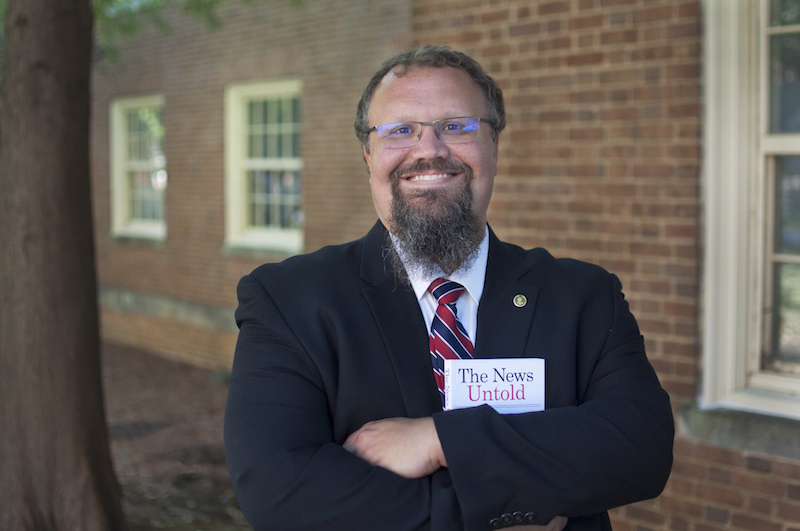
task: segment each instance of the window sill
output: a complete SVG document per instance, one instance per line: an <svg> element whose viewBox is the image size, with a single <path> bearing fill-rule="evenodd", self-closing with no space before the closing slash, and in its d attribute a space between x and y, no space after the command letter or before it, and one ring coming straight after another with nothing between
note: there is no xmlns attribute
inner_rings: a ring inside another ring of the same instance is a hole
<svg viewBox="0 0 800 531"><path fill-rule="evenodd" d="M132 221L117 229L112 230L111 236L116 239L124 239L147 240L163 242L166 238L166 223L160 222Z"/></svg>
<svg viewBox="0 0 800 531"><path fill-rule="evenodd" d="M685 404L680 408L678 422L678 432L682 437L698 442L794 460L800 459L800 419L780 418L766 412L759 413L734 409L735 405L728 405L702 410L695 404Z"/></svg>

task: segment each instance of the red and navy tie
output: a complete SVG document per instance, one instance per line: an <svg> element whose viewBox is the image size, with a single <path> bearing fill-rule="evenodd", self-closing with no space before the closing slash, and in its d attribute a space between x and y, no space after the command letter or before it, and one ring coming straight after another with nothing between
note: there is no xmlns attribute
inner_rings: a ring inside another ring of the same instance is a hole
<svg viewBox="0 0 800 531"><path fill-rule="evenodd" d="M466 359L474 357L473 345L465 329L457 317L456 302L465 290L463 286L456 282L440 278L432 282L428 290L439 302L432 322L429 339L431 359L435 378L440 395L444 405L444 359Z"/></svg>

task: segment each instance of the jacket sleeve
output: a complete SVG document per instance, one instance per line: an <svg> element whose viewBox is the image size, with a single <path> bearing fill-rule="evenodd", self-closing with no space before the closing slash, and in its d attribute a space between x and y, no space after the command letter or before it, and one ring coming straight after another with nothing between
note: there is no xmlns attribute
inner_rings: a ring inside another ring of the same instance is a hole
<svg viewBox="0 0 800 531"><path fill-rule="evenodd" d="M623 297L618 279L606 273L594 294L577 307L575 320L554 313L552 319L574 323L575 347L563 355L576 356L575 379L585 378L573 405L552 408L548 405L545 411L513 415L499 415L489 405L434 414L434 418L460 504L463 509L466 530L486 529L486 523L505 514L536 512L540 521L548 521L556 515L575 517L600 513L614 507L657 496L665 485L672 464L673 424L670 402L645 355L643 339ZM538 333L556 329L556 322L544 327ZM558 380L545 384L560 385Z"/></svg>
<svg viewBox="0 0 800 531"><path fill-rule="evenodd" d="M334 442L330 408L319 370L262 285L252 277L244 277L238 288L240 304L236 315L240 330L235 355L225 418L225 449L235 493L243 512L255 530L314 530L329 529L370 530L389 527L400 530L433 529L447 530L460 528L460 515L447 470L442 470L426 478L406 479L379 467L372 466Z"/></svg>

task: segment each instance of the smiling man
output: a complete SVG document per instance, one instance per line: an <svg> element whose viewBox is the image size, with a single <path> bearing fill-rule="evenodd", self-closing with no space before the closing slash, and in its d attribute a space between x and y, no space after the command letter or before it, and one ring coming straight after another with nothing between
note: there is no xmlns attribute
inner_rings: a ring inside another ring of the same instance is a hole
<svg viewBox="0 0 800 531"><path fill-rule="evenodd" d="M672 460L673 425L669 401L645 355L644 342L615 277L597 266L553 257L543 249L525 250L498 240L487 225L487 211L497 170L498 146L505 119L501 90L476 62L464 54L440 47L426 46L390 59L370 80L359 103L355 125L369 170L372 195L379 221L363 239L261 267L240 281L237 320L239 331L225 424L226 453L237 499L254 529L485 530L503 528L550 530L610 530L607 509L658 495L667 480ZM474 360L543 360L543 409L505 415L489 405L445 410L444 360Z"/></svg>

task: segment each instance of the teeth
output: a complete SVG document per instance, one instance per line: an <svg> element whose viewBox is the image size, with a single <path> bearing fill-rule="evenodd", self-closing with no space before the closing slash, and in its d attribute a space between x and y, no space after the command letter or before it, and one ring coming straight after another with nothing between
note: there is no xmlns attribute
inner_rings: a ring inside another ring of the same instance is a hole
<svg viewBox="0 0 800 531"><path fill-rule="evenodd" d="M431 181L445 178L449 176L449 174L435 174L433 175L415 175L408 178L408 180L413 181Z"/></svg>

